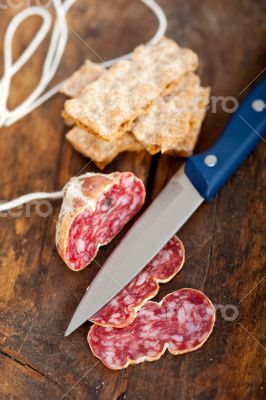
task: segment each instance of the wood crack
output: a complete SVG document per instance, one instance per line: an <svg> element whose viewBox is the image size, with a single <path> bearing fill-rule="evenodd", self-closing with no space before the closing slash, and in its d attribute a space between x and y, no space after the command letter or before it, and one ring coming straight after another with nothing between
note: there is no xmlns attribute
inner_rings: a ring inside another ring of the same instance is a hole
<svg viewBox="0 0 266 400"><path fill-rule="evenodd" d="M11 354L10 354L2 349L0 349L0 354L5 357L9 358L9 359L23 367L28 368L32 371L38 374L60 388L61 389L62 389L59 384L59 383L54 380L48 376L31 365L23 361L17 357Z"/></svg>
<svg viewBox="0 0 266 400"><path fill-rule="evenodd" d="M208 255L206 272L204 278L203 283L202 290L204 290L210 265L210 264L212 253L214 239L214 235L216 224L217 202L218 204L218 194L215 199L214 206L214 214L212 226L212 230L210 243Z"/></svg>
<svg viewBox="0 0 266 400"><path fill-rule="evenodd" d="M113 400L124 400L125 398L125 394L127 390L128 382L128 374L127 370L123 370L122 369L121 374L122 377L118 396Z"/></svg>
<svg viewBox="0 0 266 400"><path fill-rule="evenodd" d="M145 204L149 204L151 202L153 193L154 184L157 172L160 156L159 154L152 156L152 160L151 163L147 180L146 191L146 199Z"/></svg>

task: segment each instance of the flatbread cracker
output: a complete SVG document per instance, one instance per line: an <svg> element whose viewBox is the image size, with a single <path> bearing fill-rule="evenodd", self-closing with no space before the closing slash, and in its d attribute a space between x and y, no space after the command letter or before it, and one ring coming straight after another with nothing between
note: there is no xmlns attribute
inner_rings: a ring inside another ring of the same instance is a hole
<svg viewBox="0 0 266 400"><path fill-rule="evenodd" d="M75 97L79 95L86 86L99 78L105 71L105 69L97 64L90 61L91 60L86 60L84 64L67 79L60 90L60 92L70 97Z"/></svg>
<svg viewBox="0 0 266 400"><path fill-rule="evenodd" d="M200 87L195 95L194 102L192 110L192 117L190 121L190 127L188 132L182 141L172 148L171 150L165 151L167 154L175 156L188 157L192 155L198 139L200 132L202 123L205 117L210 96L210 88L206 88Z"/></svg>
<svg viewBox="0 0 266 400"><path fill-rule="evenodd" d="M189 49L182 49L172 40L163 37L156 45L144 46L140 46L135 49L132 56L132 60L119 62L103 74L95 81L86 87L78 97L65 102L65 111L70 119L74 119L77 125L86 129L91 133L105 140L111 140L120 136L130 129L134 120L148 110L155 99L168 93L186 72L195 70L198 64L198 59L196 54Z"/></svg>
<svg viewBox="0 0 266 400"><path fill-rule="evenodd" d="M176 86L169 95L156 99L150 108L148 113L139 117L134 123L132 127L132 131L136 137L151 154L170 152L179 155L190 155L194 148L202 121L204 117L209 98L209 88L205 89L200 86L200 80L198 76L193 73L186 73L183 78Z"/></svg>
<svg viewBox="0 0 266 400"><path fill-rule="evenodd" d="M138 152L144 149L143 147L131 133L127 132L121 137L112 141L108 142L96 137L85 130L79 127L75 127L71 130L70 130L66 136L67 139L75 149L86 157L91 158L98 167L102 170L108 164L120 153L126 151L134 151Z"/></svg>

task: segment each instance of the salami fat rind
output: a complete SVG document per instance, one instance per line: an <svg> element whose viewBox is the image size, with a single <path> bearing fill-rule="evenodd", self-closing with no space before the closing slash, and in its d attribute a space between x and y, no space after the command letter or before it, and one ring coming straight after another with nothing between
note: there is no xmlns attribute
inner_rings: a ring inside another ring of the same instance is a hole
<svg viewBox="0 0 266 400"><path fill-rule="evenodd" d="M83 269L94 259L100 246L105 245L111 241L121 230L124 226L141 208L145 199L145 189L142 181L133 174L129 172L120 173L116 172L111 174L100 174L88 173L71 179L66 185L64 189L64 197L56 228L56 243L58 252L70 269L77 271Z"/></svg>
<svg viewBox="0 0 266 400"><path fill-rule="evenodd" d="M136 317L137 312L147 301L155 296L159 290L159 283L165 283L172 279L180 270L184 263L185 251L182 243L175 235L130 283L116 296L96 314L90 320L96 324L107 327L113 327L120 328L128 326Z"/></svg>
<svg viewBox="0 0 266 400"><path fill-rule="evenodd" d="M174 292L168 295L159 303L151 301L147 302L139 311L135 320L128 327L120 329L93 325L88 334L88 341L90 348L94 355L100 359L108 368L116 370L125 368L131 364L137 364L144 361L153 361L159 359L167 349L171 354L176 355L193 351L201 347L208 338L213 329L215 320L215 309L208 297L201 292L190 288L185 288Z"/></svg>

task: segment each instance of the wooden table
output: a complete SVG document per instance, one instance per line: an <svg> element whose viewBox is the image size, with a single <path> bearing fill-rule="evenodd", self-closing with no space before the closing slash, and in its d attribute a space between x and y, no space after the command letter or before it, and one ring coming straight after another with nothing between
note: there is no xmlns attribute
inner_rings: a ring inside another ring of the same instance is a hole
<svg viewBox="0 0 266 400"><path fill-rule="evenodd" d="M60 399L146 400L173 399L187 400L236 399L265 399L265 387L263 383L263 362L266 344L263 329L263 292L266 283L265 276L263 237L265 233L265 210L262 205L265 194L265 143L261 144L210 204L204 204L179 233L186 247L186 262L182 272L168 284L162 286L157 299L178 288L191 287L204 291L216 305L234 305L240 314L232 321L225 320L218 309L215 330L207 343L196 352L175 357L167 353L157 362L138 365L119 372L109 371L91 354L86 341L89 323L84 325L68 338L64 338L63 333L85 289L99 269L95 263L80 273L74 273L65 267L54 246L55 223L61 202L53 202L48 217L40 217L41 211L46 213L47 207L44 203L40 210L35 204L0 216L0 272L1 286L0 301L1 399L27 400ZM265 2L261 0L202 1L160 0L169 20L168 35L184 46L188 46L197 52L200 58L199 72L205 85L212 85L212 96L233 96L240 100L247 92L249 84L265 69ZM57 95L30 115L9 128L1 128L0 137L1 199L10 199L22 194L35 191L55 191L62 187L69 178L85 167L85 171L97 171L96 167L78 154L64 140L66 130L60 116L65 96ZM146 41L156 29L156 20L149 10L137 1L121 0L79 0L67 17L71 28L66 52L56 81L64 79L87 58L97 60L90 47L104 60L128 52L139 43ZM148 192L147 206L160 191L182 162L165 156L151 158L148 154L122 154L105 171L132 171L144 180ZM47 47L43 44L34 58L15 79L10 103L13 107L28 93L37 80L40 66ZM218 107L216 113L209 110L196 151L202 151L212 144L223 128L230 115ZM32 19L19 33L13 51L17 56L37 28L39 21ZM8 22L18 9L1 10L0 20L1 56L3 35ZM108 246L101 249L96 262L102 265L125 231Z"/></svg>

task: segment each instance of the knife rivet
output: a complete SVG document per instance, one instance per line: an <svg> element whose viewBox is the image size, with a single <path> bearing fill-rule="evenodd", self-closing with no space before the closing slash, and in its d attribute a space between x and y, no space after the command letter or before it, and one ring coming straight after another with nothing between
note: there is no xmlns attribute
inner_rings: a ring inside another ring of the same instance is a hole
<svg viewBox="0 0 266 400"><path fill-rule="evenodd" d="M208 167L212 167L216 165L217 163L217 157L214 155L207 155L204 160L204 162Z"/></svg>
<svg viewBox="0 0 266 400"><path fill-rule="evenodd" d="M264 101L260 99L257 99L252 102L252 106L253 110L255 110L257 112L261 112L265 109L266 105Z"/></svg>

